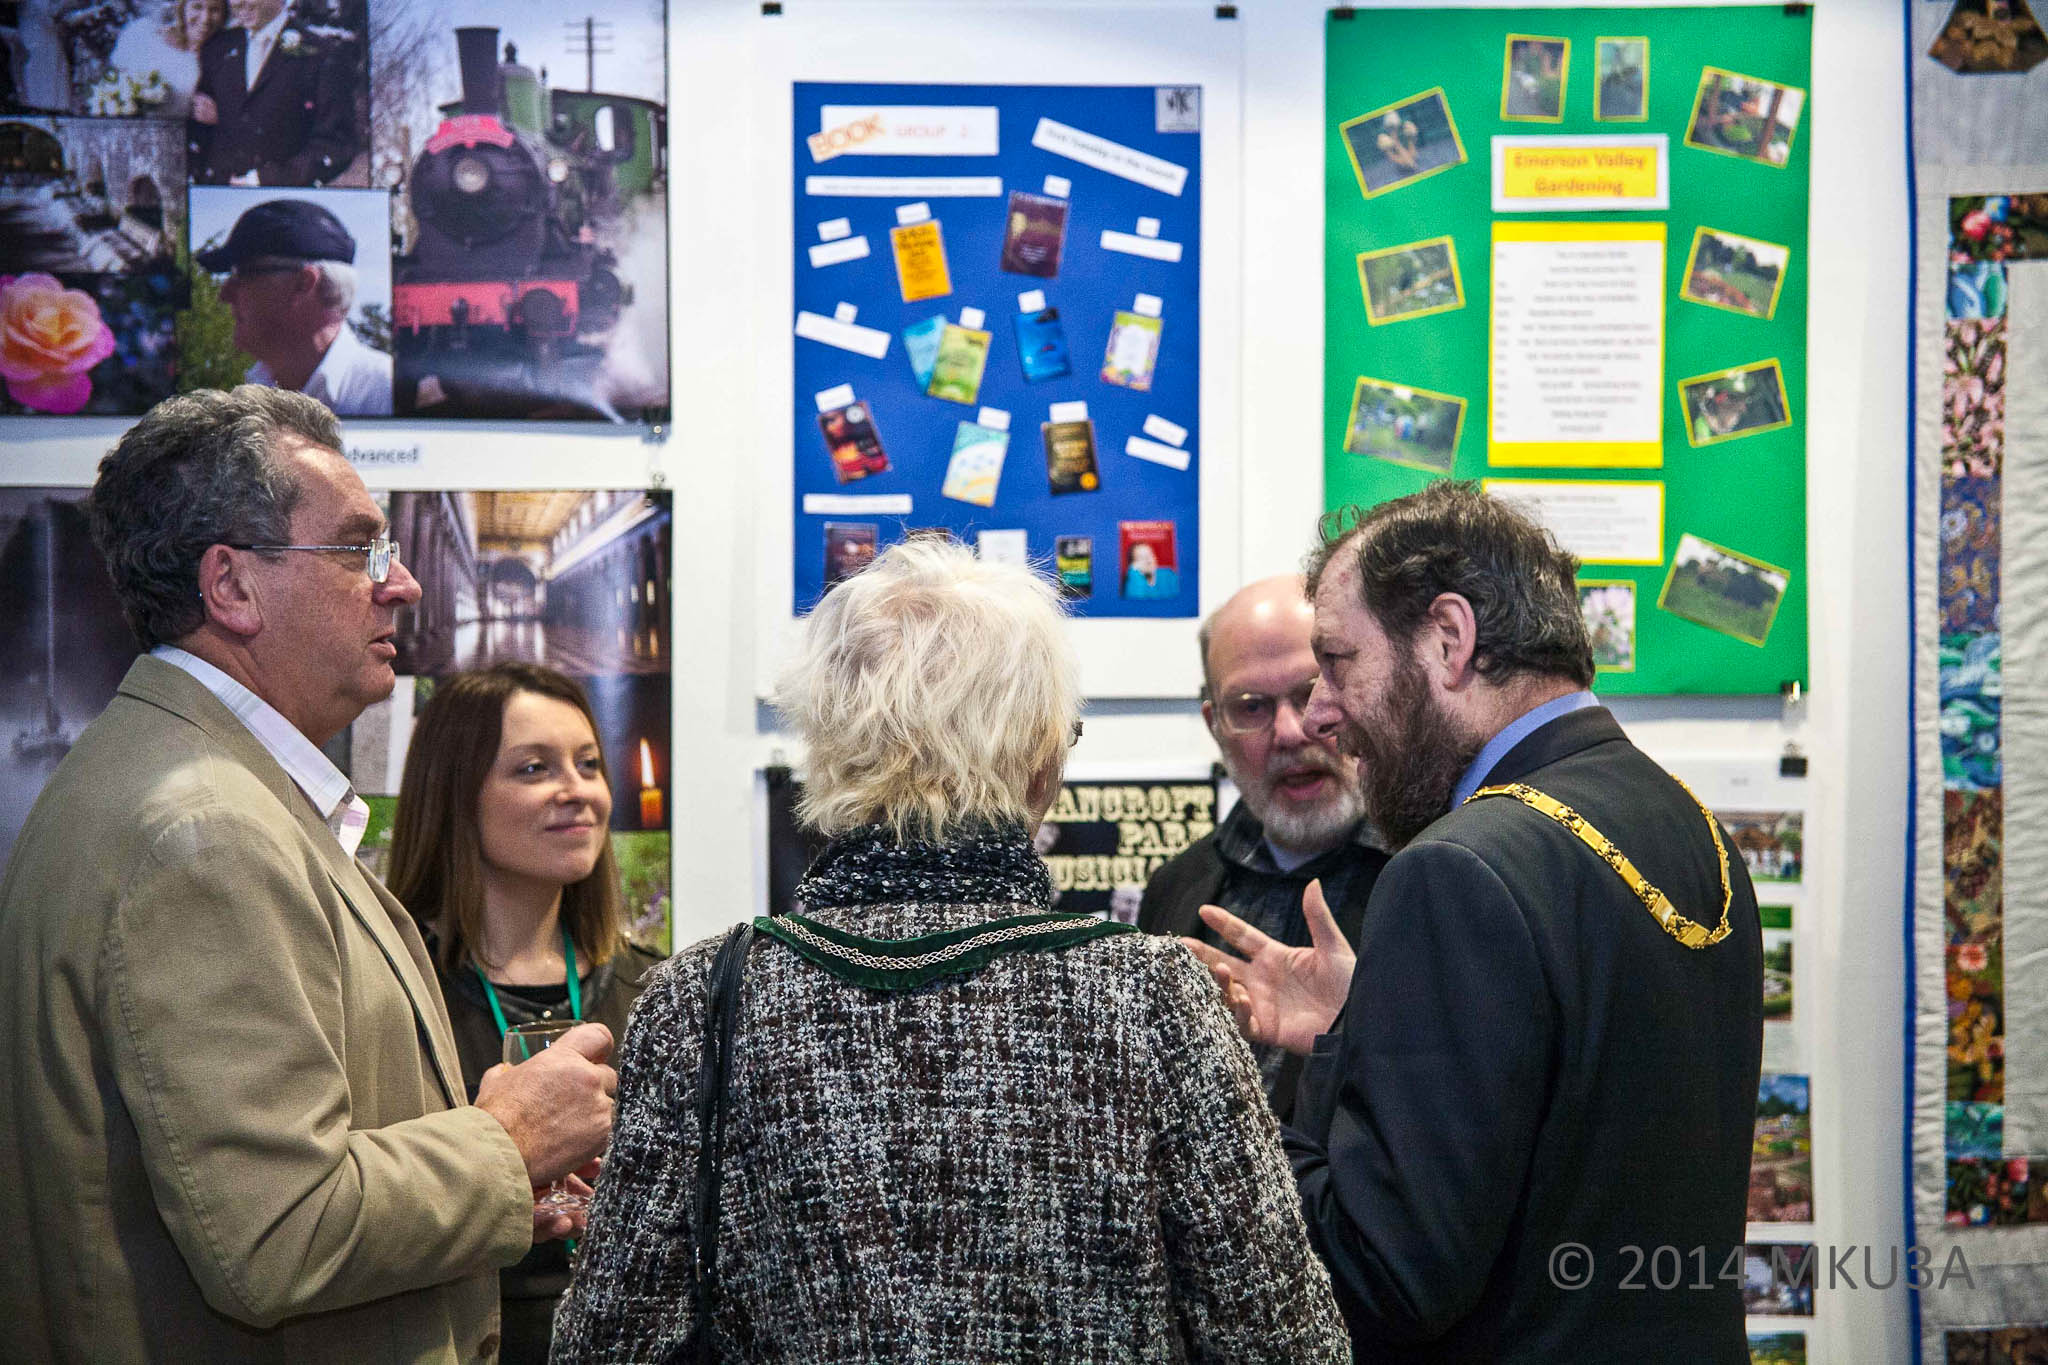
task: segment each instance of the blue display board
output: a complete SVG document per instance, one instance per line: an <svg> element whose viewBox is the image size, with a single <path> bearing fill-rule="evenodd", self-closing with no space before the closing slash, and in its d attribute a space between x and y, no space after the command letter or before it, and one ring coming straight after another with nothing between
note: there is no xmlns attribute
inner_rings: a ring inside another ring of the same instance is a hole
<svg viewBox="0 0 2048 1365"><path fill-rule="evenodd" d="M792 392L794 611L814 606L829 582L911 532L940 527L989 554L1024 554L1061 572L1079 616L1194 617L1199 605L1201 90L1197 87L891 85L799 82L793 85L794 377ZM1080 402L1093 429L1093 468L1076 427L1055 429L1057 481L1044 428ZM939 334L978 308L987 345L978 391L971 380L980 342L966 333ZM992 491L987 476L996 444L982 409L1009 414L1008 441ZM1068 372L1060 375L1056 341L1062 332ZM1026 309L1019 298L1037 290L1044 301ZM1084 569L1075 541L1085 538L1091 551Z"/></svg>

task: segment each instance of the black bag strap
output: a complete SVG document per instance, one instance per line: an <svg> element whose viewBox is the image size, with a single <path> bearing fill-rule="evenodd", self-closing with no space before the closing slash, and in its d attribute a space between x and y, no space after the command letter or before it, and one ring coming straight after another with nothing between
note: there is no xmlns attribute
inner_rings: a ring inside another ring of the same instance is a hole
<svg viewBox="0 0 2048 1365"><path fill-rule="evenodd" d="M694 1263L698 1320L693 1358L701 1365L719 1361L728 1343L712 1321L718 1298L717 1259L720 1220L721 1152L733 1042L746 966L754 930L750 922L734 926L712 962L707 989L708 1003L696 1099L699 1141L695 1205L696 1246Z"/></svg>

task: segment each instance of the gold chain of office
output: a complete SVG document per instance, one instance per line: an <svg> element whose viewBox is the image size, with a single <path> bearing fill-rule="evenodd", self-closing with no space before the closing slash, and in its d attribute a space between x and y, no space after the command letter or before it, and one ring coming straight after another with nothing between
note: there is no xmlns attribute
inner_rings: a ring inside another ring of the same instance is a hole
<svg viewBox="0 0 2048 1365"><path fill-rule="evenodd" d="M1624 854L1576 811L1535 788L1519 783L1482 788L1469 797L1467 802L1490 796L1508 796L1561 824L1615 872L1667 933L1688 949L1701 949L1722 941L1730 932L1729 914L1732 903L1732 888L1725 851L1716 819L1681 780L1680 785L1693 800L1706 821L1715 850L1723 894L1719 926L1711 930L1679 913L1667 896L1644 877Z"/></svg>

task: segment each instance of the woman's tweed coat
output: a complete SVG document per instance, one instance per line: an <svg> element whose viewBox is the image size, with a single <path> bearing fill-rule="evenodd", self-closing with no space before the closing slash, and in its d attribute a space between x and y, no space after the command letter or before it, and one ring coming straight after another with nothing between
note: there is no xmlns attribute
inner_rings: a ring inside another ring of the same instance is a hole
<svg viewBox="0 0 2048 1365"><path fill-rule="evenodd" d="M1010 954L974 973L895 993L843 983L771 939L755 938L736 1038L725 1159L719 1320L751 1362L1153 1361L1346 1362L1350 1352L1324 1269L1312 1252L1258 1076L1213 984L1178 941L1131 934L1095 940L1060 952ZM636 1009L620 1052L620 1109L575 1282L557 1317L555 1361L668 1360L694 1324L691 1206L698 1149L694 1102L713 938L683 951L656 973ZM816 921L875 938L909 938L1048 908L1050 883L1020 833L936 849L847 838L832 847L798 893Z"/></svg>

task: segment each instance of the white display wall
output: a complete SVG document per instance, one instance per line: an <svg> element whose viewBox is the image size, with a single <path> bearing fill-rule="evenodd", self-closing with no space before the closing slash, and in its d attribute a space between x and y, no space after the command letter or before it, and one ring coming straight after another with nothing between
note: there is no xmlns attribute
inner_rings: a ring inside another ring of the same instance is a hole
<svg viewBox="0 0 2048 1365"><path fill-rule="evenodd" d="M1638 742L1657 754L1772 755L1794 742L1809 756L1808 889L1798 968L1801 1040L1812 1065L1816 1238L1826 1248L1903 1240L1902 961L1906 754L1905 435L1906 256L1900 10L1896 0L1820 0L1814 32L1809 484L1813 694L1791 713L1771 699L1621 700L1613 708ZM761 543L763 471L788 467L788 419L766 420L758 396L773 358L789 354L787 296L761 297L762 260L783 261L787 242L764 240L760 205L786 185L787 164L759 161L765 70L786 70L791 33L812 17L838 41L875 7L856 0L788 0L778 17L742 0L673 0L670 13L673 427L659 434L534 425L358 426L350 439L369 484L383 488L671 487L675 492L673 809L676 941L688 943L753 911L761 875L753 850L755 771L776 758L800 758L756 699L778 621L762 609L764 567L779 548ZM1241 66L1239 172L1211 181L1211 215L1234 219L1236 260L1218 259L1237 305L1204 366L1237 408L1208 416L1211 446L1235 446L1225 482L1205 489L1204 526L1243 579L1290 569L1308 546L1320 505L1322 6L1309 0L1251 0L1227 21L1211 5L931 0L887 7L891 32L908 23L950 35L938 47L988 55L925 80L1154 79L1153 39L1216 59L1210 26L1229 26ZM1192 622L1159 633L1090 639L1091 676L1128 676L1179 650L1163 685L1105 687L1121 699L1093 703L1075 763L1100 772L1203 765L1213 753L1191 695L1197 677ZM1824 1278L1813 1328L1816 1362L1907 1360L1910 1334L1905 1290L1828 1290ZM0 424L0 483L86 484L119 422L13 418ZM830 76L858 71L858 51L838 51ZM1087 73L1071 78L1060 64L1062 45ZM906 78L895 59L875 78ZM1222 589L1205 573L1204 606Z"/></svg>

